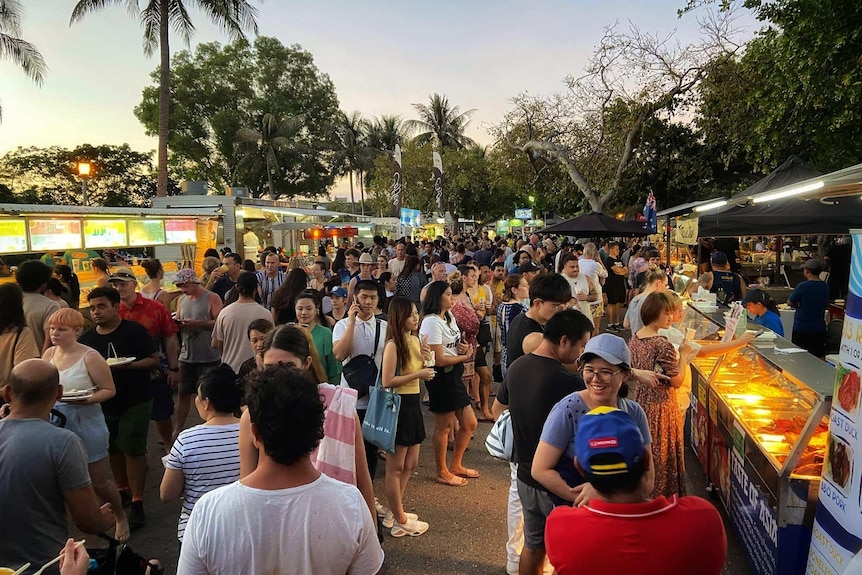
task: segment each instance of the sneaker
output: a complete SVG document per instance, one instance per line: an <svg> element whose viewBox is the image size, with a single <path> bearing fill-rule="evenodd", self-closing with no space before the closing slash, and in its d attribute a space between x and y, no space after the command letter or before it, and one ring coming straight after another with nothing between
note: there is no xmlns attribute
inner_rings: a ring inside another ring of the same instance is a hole
<svg viewBox="0 0 862 575"><path fill-rule="evenodd" d="M395 523L394 519L394 515L391 510L387 510L382 522L383 527L387 529L392 529ZM408 519L408 523L411 520L418 520L418 515L411 513L404 513Z"/></svg>
<svg viewBox="0 0 862 575"><path fill-rule="evenodd" d="M607 329L608 332L617 332L618 330L615 324L608 324Z"/></svg>
<svg viewBox="0 0 862 575"><path fill-rule="evenodd" d="M141 528L145 526L146 520L142 501L132 501L128 514L129 527L133 531Z"/></svg>
<svg viewBox="0 0 862 575"><path fill-rule="evenodd" d="M388 510L382 505L378 502L377 498L375 496L375 504L376 514L380 517L385 517L387 513Z"/></svg>
<svg viewBox="0 0 862 575"><path fill-rule="evenodd" d="M429 527L428 523L414 519L408 519L407 523L402 525L402 524L395 523L391 530L391 536L398 538L405 536L417 537L421 535L427 531Z"/></svg>

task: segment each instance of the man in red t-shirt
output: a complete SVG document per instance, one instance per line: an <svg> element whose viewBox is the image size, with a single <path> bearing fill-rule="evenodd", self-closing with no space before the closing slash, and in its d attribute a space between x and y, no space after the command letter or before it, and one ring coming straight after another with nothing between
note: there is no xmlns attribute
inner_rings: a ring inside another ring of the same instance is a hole
<svg viewBox="0 0 862 575"><path fill-rule="evenodd" d="M637 573L641 575L674 575L679 574L718 575L723 568L727 547L725 532L720 515L710 503L698 497L649 498L653 485L652 460L636 425L627 412L607 407L598 407L580 419L575 442L575 465L597 493L586 508L557 507L548 517L545 532L546 549L549 560L559 575Z"/></svg>
<svg viewBox="0 0 862 575"><path fill-rule="evenodd" d="M166 452L170 451L173 434L173 420L174 408L172 389L176 389L179 379L179 342L176 336L179 329L165 306L158 301L145 298L136 289L138 282L133 272L127 268L119 268L109 279L110 284L119 291L121 299L119 314L121 319L138 322L149 332L160 352L160 368L153 375L152 384L153 404L151 418L155 423Z"/></svg>

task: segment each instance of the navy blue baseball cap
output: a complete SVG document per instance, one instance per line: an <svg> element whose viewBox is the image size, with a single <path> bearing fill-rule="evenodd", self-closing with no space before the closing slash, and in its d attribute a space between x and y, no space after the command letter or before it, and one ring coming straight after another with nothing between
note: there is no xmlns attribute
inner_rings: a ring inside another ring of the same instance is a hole
<svg viewBox="0 0 862 575"><path fill-rule="evenodd" d="M625 474L632 470L633 466L643 459L645 447L643 438L633 419L624 411L614 408L602 406L592 410L580 419L575 439L575 452L578 462L586 474L605 477ZM600 462L593 463L592 459L601 454Z"/></svg>

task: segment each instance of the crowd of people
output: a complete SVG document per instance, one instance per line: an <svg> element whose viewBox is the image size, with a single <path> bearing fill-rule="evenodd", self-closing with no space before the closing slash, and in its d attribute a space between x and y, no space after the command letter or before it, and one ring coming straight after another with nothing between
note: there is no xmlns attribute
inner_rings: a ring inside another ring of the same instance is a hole
<svg viewBox="0 0 862 575"><path fill-rule="evenodd" d="M82 532L110 531L122 543L144 526L148 431L152 420L165 453L161 501L183 500L178 526L179 573L269 573L288 558L296 573L376 573L383 566L383 537L421 536L430 526L404 504L426 435L422 409L431 411L434 479L444 489L482 480L478 471L468 466L464 455L480 421L492 422L508 409L514 440L508 507L507 573L539 574L548 560L558 573L618 573L636 566L651 573L720 573L727 545L720 516L708 502L686 496L683 433L691 381L689 365L696 355L720 354L750 341L750 337L713 345L672 344L668 333L681 318L682 303L657 250L611 241L578 243L533 235L525 239L473 237L416 241L374 238L371 247L340 245L331 260L324 249L308 270L267 247L252 266L235 253L208 254L202 276L187 267L176 274L177 293L163 290L164 271L157 259L143 262L149 281L142 286L130 268L114 268L87 296L89 317L49 296L53 281L74 284L74 278L34 260L19 265L15 283L0 284L0 371L4 382L5 417L0 422L0 488L6 502L0 509L0 563L40 565L58 554L66 542L66 508ZM371 388L378 382L401 397L394 451L385 453L362 437ZM716 251L704 286L744 303L761 324L774 328L774 305L760 289L747 293ZM68 548L63 573L74 573L81 551ZM374 481L382 475L385 505L374 497ZM192 403L204 423L186 428ZM810 298L816 286L800 290L799 301Z"/></svg>

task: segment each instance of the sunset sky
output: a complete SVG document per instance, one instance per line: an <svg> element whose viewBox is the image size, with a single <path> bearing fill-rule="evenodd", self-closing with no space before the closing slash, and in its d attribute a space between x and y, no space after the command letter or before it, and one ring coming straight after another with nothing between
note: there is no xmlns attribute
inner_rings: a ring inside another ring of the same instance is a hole
<svg viewBox="0 0 862 575"><path fill-rule="evenodd" d="M579 75L607 25L632 21L644 30L667 34L677 29L682 42L696 39L698 24L691 15L679 20L675 12L685 0L539 0L529 3L506 0L442 0L432 4L412 0L393 2L362 0L268 0L264 3L252 2L259 10L260 34L277 37L284 44L299 44L314 55L316 66L332 78L343 111L359 110L363 115L399 114L406 119L413 117L412 103L425 103L432 92L446 93L451 103L464 109L477 108L467 134L483 144L491 143L486 128L498 122L510 106L508 99L522 92L548 94L561 89L565 75ZM38 0L25 2L23 38L37 45L50 68L41 88L8 61L0 61L0 100L4 119L0 129L0 154L19 146L66 146L128 143L135 149L148 152L157 146L154 138L147 137L132 111L158 62L143 55L140 24L121 6L111 6L70 27L69 18L74 0ZM197 31L191 43L230 40L195 9L191 12ZM177 37L173 37L172 52L186 48ZM747 15L751 32L757 24Z"/></svg>

